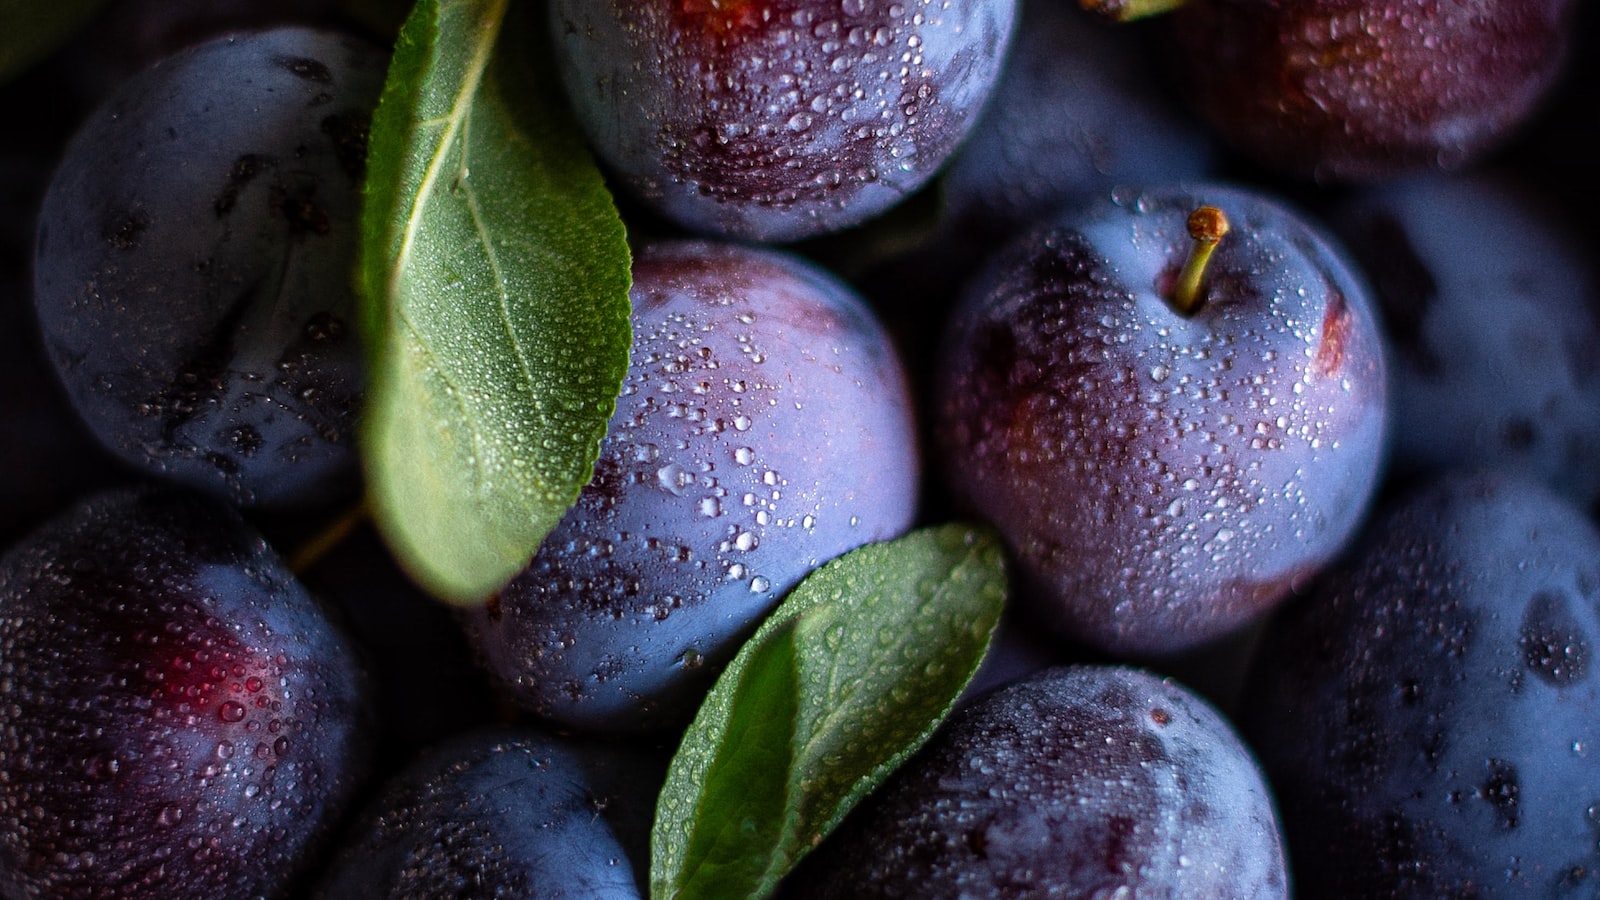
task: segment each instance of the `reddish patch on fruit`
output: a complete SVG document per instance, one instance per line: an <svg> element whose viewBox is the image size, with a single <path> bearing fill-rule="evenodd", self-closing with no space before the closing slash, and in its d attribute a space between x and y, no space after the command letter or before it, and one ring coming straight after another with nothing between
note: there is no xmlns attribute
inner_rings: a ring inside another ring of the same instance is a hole
<svg viewBox="0 0 1600 900"><path fill-rule="evenodd" d="M692 32L696 27L706 35L723 36L736 32L750 31L761 27L770 18L768 5L757 0L682 0L679 7L679 14L687 23L686 32Z"/></svg>
<svg viewBox="0 0 1600 900"><path fill-rule="evenodd" d="M1325 311L1321 332L1321 339L1315 358L1315 369L1318 374L1327 377L1337 374L1342 368L1346 357L1346 346L1350 337L1351 314L1343 294L1333 291Z"/></svg>

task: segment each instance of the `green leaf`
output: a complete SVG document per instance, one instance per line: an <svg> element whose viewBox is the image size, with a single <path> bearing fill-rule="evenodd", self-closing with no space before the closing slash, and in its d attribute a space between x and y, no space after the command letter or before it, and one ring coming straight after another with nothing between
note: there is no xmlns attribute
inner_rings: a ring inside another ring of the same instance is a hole
<svg viewBox="0 0 1600 900"><path fill-rule="evenodd" d="M859 549L820 568L794 589L721 675L675 754L657 808L652 839L651 890L652 898L749 898L769 895L792 866L840 822L846 813L930 736L974 674L985 653L1002 608L1006 589L1001 546L990 530L948 524Z"/></svg>
<svg viewBox="0 0 1600 900"><path fill-rule="evenodd" d="M402 28L371 134L362 233L363 334L369 349L369 386L361 440L370 505L387 542L416 581L442 598L461 603L482 602L519 572L589 479L628 364L630 262L623 223L562 97L544 40L539 5L501 0L421 0Z"/></svg>
<svg viewBox="0 0 1600 900"><path fill-rule="evenodd" d="M104 0L0 0L0 22L5 25L0 31L0 83L5 82L29 66L47 56L81 28L104 4Z"/></svg>

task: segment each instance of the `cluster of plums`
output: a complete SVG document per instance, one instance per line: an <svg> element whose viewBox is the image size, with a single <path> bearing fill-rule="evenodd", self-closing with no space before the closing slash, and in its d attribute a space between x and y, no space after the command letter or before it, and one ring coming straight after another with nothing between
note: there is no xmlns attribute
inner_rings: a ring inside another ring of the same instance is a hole
<svg viewBox="0 0 1600 900"><path fill-rule="evenodd" d="M1600 686L1589 660L1600 630L1600 302L1591 261L1596 233L1545 189L1590 163L1550 150L1595 138L1593 14L1561 0L1258 3L1196 0L1161 18L1112 26L1065 0L704 0L542 4L567 97L620 203L633 251L631 362L590 482L520 575L482 605L454 610L419 593L359 515L363 351L353 274L369 120L384 84L393 19L372 3L208 4L118 0L80 37L0 88L25 126L0 142L4 200L0 382L0 897L642 897L655 799L676 739L720 670L785 594L824 561L944 518L986 521L1005 540L1011 583L1006 620L977 682L936 735L805 859L780 890L795 897L1296 896L1594 896L1600 879ZM1112 18L1144 4L1083 2ZM39 99L71 74L65 101Z"/></svg>

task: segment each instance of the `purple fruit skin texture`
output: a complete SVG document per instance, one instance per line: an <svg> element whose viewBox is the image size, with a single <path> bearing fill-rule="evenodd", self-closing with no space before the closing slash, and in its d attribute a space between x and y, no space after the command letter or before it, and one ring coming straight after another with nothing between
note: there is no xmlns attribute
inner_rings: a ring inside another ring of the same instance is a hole
<svg viewBox="0 0 1600 900"><path fill-rule="evenodd" d="M1265 632L1240 705L1240 729L1256 748L1280 801L1296 882L1305 897L1593 897L1600 888L1600 795L1593 756L1600 747L1600 688L1592 656L1600 640L1600 534L1582 513L1535 482L1505 474L1458 472L1418 488L1381 516L1347 557L1309 594L1274 619Z"/></svg>
<svg viewBox="0 0 1600 900"><path fill-rule="evenodd" d="M466 613L467 625L492 670L525 708L573 727L633 730L686 724L717 670L788 589L815 566L860 545L901 535L914 519L921 466L908 386L895 350L867 307L840 282L787 253L729 244L682 240L643 247L634 262L632 362L591 482L544 542L529 568L486 606Z"/></svg>
<svg viewBox="0 0 1600 900"><path fill-rule="evenodd" d="M80 416L111 452L142 470L245 505L299 506L348 492L357 467L352 435L363 389L352 277L367 126L385 76L386 53L371 44L331 32L287 26L194 45L130 79L82 124L60 162L42 204L35 247L35 300L46 349Z"/></svg>
<svg viewBox="0 0 1600 900"><path fill-rule="evenodd" d="M1139 670L1113 666L1053 667L996 691L954 714L931 741L850 817L798 871L785 898L896 898L1094 896L1186 897L1287 898L1288 880L1278 821L1270 791L1251 753L1217 712L1185 688Z"/></svg>
<svg viewBox="0 0 1600 900"><path fill-rule="evenodd" d="M978 124L941 176L941 189L948 216L1009 233L1055 213L1066 204L1089 201L1120 185L1202 180L1213 171L1218 153L1208 132L1167 93L1151 60L1151 34L1130 28L1109 28L1070 2L1022 0L1017 34L999 81Z"/></svg>
<svg viewBox="0 0 1600 900"><path fill-rule="evenodd" d="M1458 169L1483 157L1530 117L1562 71L1575 2L1562 0L1194 0L1170 18L1177 83L1195 109L1230 143L1259 163L1288 174L1328 182L1370 181L1423 170Z"/></svg>
<svg viewBox="0 0 1600 900"><path fill-rule="evenodd" d="M1333 245L1289 210L1254 194L1230 188L1198 187L1124 196L1116 203L1068 215L1012 244L969 288L945 335L937 428L945 482L961 504L998 527L1017 561L1018 601L1059 634L1113 654L1133 656L1174 654L1241 628L1265 614L1341 549L1363 515L1378 482L1387 422L1384 351L1366 288ZM1224 208L1234 228L1211 257L1202 309L1189 318L1172 311L1163 295L1188 252L1187 215L1203 202Z"/></svg>
<svg viewBox="0 0 1600 900"><path fill-rule="evenodd" d="M1470 175L1414 177L1357 192L1340 205L1330 220L1372 282L1391 349L1392 443L1391 476L1410 477L1465 466L1498 466L1527 473L1583 505L1600 499L1600 351L1600 280L1580 236L1523 183L1482 172Z"/></svg>
<svg viewBox="0 0 1600 900"><path fill-rule="evenodd" d="M319 900L360 900L364 898L538 898L542 900L639 900L649 894L644 885L653 812L665 773L665 758L627 744L557 736L529 728L498 728L462 733L426 753L385 786L364 811L312 895Z"/></svg>
<svg viewBox="0 0 1600 900"><path fill-rule="evenodd" d="M351 646L262 541L228 508L215 501L166 488L100 494L49 522L0 560L0 894L7 897L212 898L282 895L319 847L359 783L369 755L367 687Z"/></svg>
<svg viewBox="0 0 1600 900"><path fill-rule="evenodd" d="M773 242L799 239L857 224L897 203L929 179L971 129L998 76L1016 16L1016 0L974 0L945 4L924 0L737 0L727 3L691 0L663 4L638 0L554 0L549 17L569 98L596 151L631 192L679 224L704 233Z"/></svg>

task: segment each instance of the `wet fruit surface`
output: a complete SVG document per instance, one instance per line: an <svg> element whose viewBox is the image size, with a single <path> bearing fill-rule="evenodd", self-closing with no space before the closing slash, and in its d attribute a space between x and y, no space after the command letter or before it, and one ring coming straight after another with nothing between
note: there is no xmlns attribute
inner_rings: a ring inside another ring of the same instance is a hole
<svg viewBox="0 0 1600 900"><path fill-rule="evenodd" d="M378 47L332 33L285 27L201 44L129 80L80 128L51 181L40 213L34 263L34 297L46 348L79 414L104 445L131 464L243 504L289 504L324 499L348 484L355 460L350 438L363 386L350 277L367 125L384 76L385 55Z"/></svg>
<svg viewBox="0 0 1600 900"><path fill-rule="evenodd" d="M464 733L429 752L387 785L368 808L313 895L328 900L406 897L453 897L636 900L643 897L651 815L665 770L664 757L642 749L564 738L531 729L493 729Z"/></svg>
<svg viewBox="0 0 1600 900"><path fill-rule="evenodd" d="M166 489L101 494L46 525L0 560L0 892L8 896L189 897L280 895L308 862L363 776L367 696L352 648L308 595L234 512L216 502Z"/></svg>
<svg viewBox="0 0 1600 900"><path fill-rule="evenodd" d="M1216 711L1182 688L1132 668L1083 666L1047 669L979 699L958 714L818 851L794 879L796 897L1222 896L1252 898L1287 897L1287 877L1272 800L1254 758Z"/></svg>
<svg viewBox="0 0 1600 900"><path fill-rule="evenodd" d="M1528 120L1561 71L1576 5L1568 0L1382 0L1302 0L1292 3L1239 0L1194 0L1170 18L1178 83L1217 132L1261 165L1301 177L1329 181L1376 181L1406 172L1459 169L1478 160Z"/></svg>
<svg viewBox="0 0 1600 900"><path fill-rule="evenodd" d="M784 593L815 566L863 543L898 536L914 519L919 463L907 389L894 348L858 298L835 279L789 255L728 244L684 241L643 248L634 264L634 345L632 363L592 480L575 506L547 538L529 568L486 606L467 613L469 626L492 668L527 709L573 726L628 730L686 723L715 673Z"/></svg>
<svg viewBox="0 0 1600 900"><path fill-rule="evenodd" d="M1384 445L1387 400L1382 346L1365 286L1330 243L1288 209L1246 191L1202 187L1127 195L1118 203L1072 212L1018 241L972 284L948 327L939 387L939 431L946 482L965 506L999 526L1032 588L1018 597L1060 633L1114 654L1168 653L1196 646L1256 619L1339 550L1357 525L1377 482ZM1186 217L1204 202L1226 207L1233 229L1215 250L1198 312L1183 316L1167 300L1189 244Z"/></svg>
<svg viewBox="0 0 1600 900"><path fill-rule="evenodd" d="M1600 633L1600 535L1582 514L1534 482L1499 474L1455 474L1421 488L1379 519L1357 549L1315 590L1268 627L1241 706L1242 724L1278 793L1300 894L1307 897L1389 896L1586 897L1595 892L1600 868L1600 787L1593 776L1593 755L1600 746L1600 688L1592 658Z"/></svg>
<svg viewBox="0 0 1600 900"><path fill-rule="evenodd" d="M562 47L563 81L597 153L619 172L626 187L671 218L696 231L761 240L793 240L859 223L903 199L927 181L968 133L999 72L1016 14L1016 0L979 0L957 4L912 0L850 0L830 5L794 0L691 1L663 5L626 0L601 4L560 0L550 3L552 30Z"/></svg>

